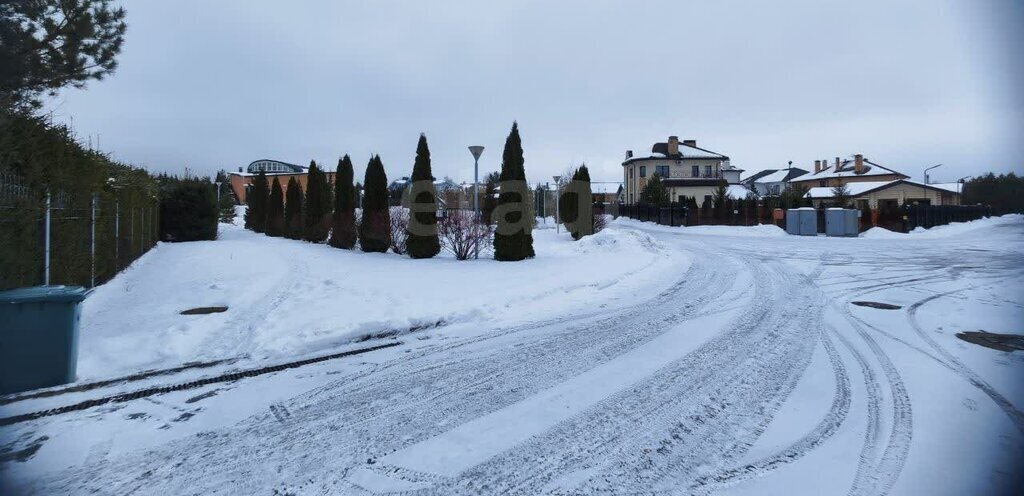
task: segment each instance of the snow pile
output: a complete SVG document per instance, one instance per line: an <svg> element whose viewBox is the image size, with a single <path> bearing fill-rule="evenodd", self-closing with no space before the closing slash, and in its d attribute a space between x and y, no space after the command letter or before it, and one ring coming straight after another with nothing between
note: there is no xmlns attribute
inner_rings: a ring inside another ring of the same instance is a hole
<svg viewBox="0 0 1024 496"><path fill-rule="evenodd" d="M572 241L566 230L540 229L534 231L536 258L518 263L502 263L491 260L457 261L447 254L431 260L414 260L393 254L370 254L255 234L240 228L241 212L234 225L222 224L217 241L170 244L162 243L113 280L98 288L83 306L79 366L79 378L90 379L120 375L147 369L170 367L186 362L238 357L277 358L324 352L366 337L397 335L416 330L443 328L445 332L471 332L527 320L538 320L573 312L625 305L658 290L689 264L685 257L667 257L664 249L648 234L614 227L580 241ZM226 305L227 312L204 315L179 315L184 309Z"/></svg>
<svg viewBox="0 0 1024 496"><path fill-rule="evenodd" d="M861 237L880 239L900 239L904 238L917 239L935 239L955 237L980 229L1011 225L1024 222L1024 215L1018 214L1008 214L1001 216L984 218L966 222L956 222L927 229L920 226L908 233L898 233L879 227L874 227L864 232Z"/></svg>
<svg viewBox="0 0 1024 496"><path fill-rule="evenodd" d="M626 227L641 227L645 230L650 231L681 234L703 234L721 236L754 237L783 237L788 236L784 230L772 224L761 224L753 226L702 225L696 226L665 226L650 222L645 222L621 217L612 221Z"/></svg>

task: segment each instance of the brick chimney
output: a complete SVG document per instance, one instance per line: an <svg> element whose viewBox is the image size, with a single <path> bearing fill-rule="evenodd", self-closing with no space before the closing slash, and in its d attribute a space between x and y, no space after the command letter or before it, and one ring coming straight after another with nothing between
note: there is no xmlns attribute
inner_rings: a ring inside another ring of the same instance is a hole
<svg viewBox="0 0 1024 496"><path fill-rule="evenodd" d="M854 170L856 174L861 174L863 171L863 156L860 154L856 154L854 158L855 158L855 166Z"/></svg>
<svg viewBox="0 0 1024 496"><path fill-rule="evenodd" d="M625 153L625 159L628 160L632 158L633 156L633 151L631 150L627 150Z"/></svg>
<svg viewBox="0 0 1024 496"><path fill-rule="evenodd" d="M682 141L685 146L693 147L696 147L696 140L692 139L687 139Z"/></svg>
<svg viewBox="0 0 1024 496"><path fill-rule="evenodd" d="M819 173L821 170L821 161L819 160L815 160L815 162L814 169L815 173Z"/></svg>
<svg viewBox="0 0 1024 496"><path fill-rule="evenodd" d="M841 161L840 157L836 157L835 160L835 171L838 173L840 171L841 167Z"/></svg>
<svg viewBox="0 0 1024 496"><path fill-rule="evenodd" d="M679 155L679 140L677 136L669 136L667 144L667 151L669 156Z"/></svg>

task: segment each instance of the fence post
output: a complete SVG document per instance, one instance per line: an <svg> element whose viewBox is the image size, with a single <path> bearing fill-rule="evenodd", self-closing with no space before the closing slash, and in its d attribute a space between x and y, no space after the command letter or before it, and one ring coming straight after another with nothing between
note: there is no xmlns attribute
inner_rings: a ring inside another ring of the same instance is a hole
<svg viewBox="0 0 1024 496"><path fill-rule="evenodd" d="M97 196L94 192L91 201L90 228L90 259L91 263L90 274L90 287L95 287L96 271L96 218Z"/></svg>
<svg viewBox="0 0 1024 496"><path fill-rule="evenodd" d="M48 187L46 191L45 204L44 239L44 276L43 285L50 285L50 259L51 215L51 194Z"/></svg>

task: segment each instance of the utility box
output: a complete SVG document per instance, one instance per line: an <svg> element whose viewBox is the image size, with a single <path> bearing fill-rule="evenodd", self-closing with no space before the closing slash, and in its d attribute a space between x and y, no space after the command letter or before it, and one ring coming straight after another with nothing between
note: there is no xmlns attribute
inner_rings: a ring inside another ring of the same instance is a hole
<svg viewBox="0 0 1024 496"><path fill-rule="evenodd" d="M817 236L817 213L815 209L811 207L802 207L795 209L790 209L786 211L786 232L793 235Z"/></svg>
<svg viewBox="0 0 1024 496"><path fill-rule="evenodd" d="M859 230L859 219L858 221L859 210L854 209L832 208L826 209L826 235L834 237L854 237L858 236Z"/></svg>
<svg viewBox="0 0 1024 496"><path fill-rule="evenodd" d="M7 394L69 383L76 379L80 311L81 303L91 291L84 288L63 286L40 286L0 292L0 394Z"/></svg>

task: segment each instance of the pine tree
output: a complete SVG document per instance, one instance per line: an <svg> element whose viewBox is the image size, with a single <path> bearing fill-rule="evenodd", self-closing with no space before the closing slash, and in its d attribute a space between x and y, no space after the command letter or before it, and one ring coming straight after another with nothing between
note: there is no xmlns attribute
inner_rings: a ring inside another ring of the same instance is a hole
<svg viewBox="0 0 1024 496"><path fill-rule="evenodd" d="M494 221L492 214L497 205L497 187L500 180L500 174L497 172L492 172L486 176L484 189L482 193L483 197L477 200L480 209L480 213L484 223L488 225L492 225Z"/></svg>
<svg viewBox="0 0 1024 496"><path fill-rule="evenodd" d="M275 177L272 183L270 194L268 198L266 232L267 236L280 237L284 235L285 222L284 221L284 204L283 206L284 197L281 185L277 177Z"/></svg>
<svg viewBox="0 0 1024 496"><path fill-rule="evenodd" d="M669 194L667 189L659 174L654 173L646 182L640 194L641 201L647 203L660 206L665 205L669 203Z"/></svg>
<svg viewBox="0 0 1024 496"><path fill-rule="evenodd" d="M332 231L329 243L335 247L345 249L352 249L355 245L357 238L357 234L354 209L356 204L355 191L353 184L353 166L350 158L347 154L339 160L335 181L335 199Z"/></svg>
<svg viewBox="0 0 1024 496"><path fill-rule="evenodd" d="M431 258L437 255L440 251L440 244L437 232L437 202L431 167L430 153L425 135L421 134L418 142L414 166L411 177L411 186L409 199L411 213L409 221L410 226L406 245L409 256L414 259Z"/></svg>
<svg viewBox="0 0 1024 496"><path fill-rule="evenodd" d="M373 156L368 164L364 179L364 195L362 209L362 221L359 226L360 248L365 252L387 252L390 246L390 223L388 186L386 174L380 156Z"/></svg>
<svg viewBox="0 0 1024 496"><path fill-rule="evenodd" d="M850 193L849 189L845 183L840 183L840 184L832 188L831 192L833 196L833 207L846 208L850 200Z"/></svg>
<svg viewBox="0 0 1024 496"><path fill-rule="evenodd" d="M247 228L259 233L265 232L266 222L266 207L268 199L268 191L269 187L265 171L261 170L253 181L251 189L247 199L248 206L245 217L245 224Z"/></svg>
<svg viewBox="0 0 1024 496"><path fill-rule="evenodd" d="M501 261L517 261L534 257L532 230L533 219L526 219L527 197L529 190L525 176L523 150L517 124L515 122L505 144L500 177L500 193L497 206L493 215L497 216L497 225L494 237L494 245L495 259Z"/></svg>
<svg viewBox="0 0 1024 496"><path fill-rule="evenodd" d="M303 194L300 186L296 178L290 178L287 186L284 212L285 222L285 236L291 239L302 239L303 221L302 222Z"/></svg>
<svg viewBox="0 0 1024 496"><path fill-rule="evenodd" d="M307 177L307 183L303 213L304 213L303 238L308 241L319 243L326 239L329 227L330 201L327 190L327 178L316 162L311 160Z"/></svg>

